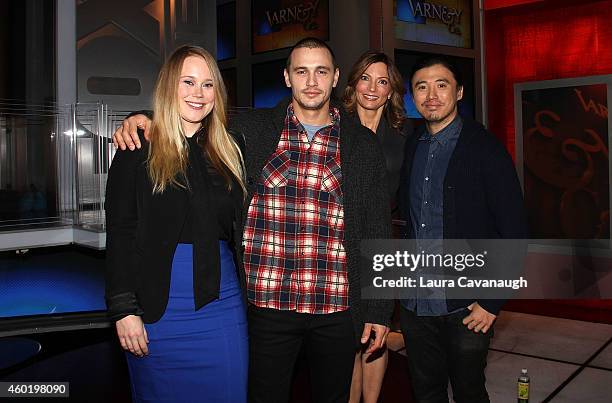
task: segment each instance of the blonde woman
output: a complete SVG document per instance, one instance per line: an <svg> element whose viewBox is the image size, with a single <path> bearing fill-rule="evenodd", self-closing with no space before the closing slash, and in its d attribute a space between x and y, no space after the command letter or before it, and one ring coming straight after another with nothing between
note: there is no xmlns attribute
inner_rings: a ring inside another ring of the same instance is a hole
<svg viewBox="0 0 612 403"><path fill-rule="evenodd" d="M144 146L134 152L117 151L109 173L106 198L107 242L107 280L106 295L109 314L115 321L120 344L126 351L134 401L189 401L246 402L248 355L247 330L243 292L244 282L240 251L242 209L244 189L242 156L239 144L227 133L225 111L226 93L215 59L202 48L184 45L175 51L161 69L156 86L150 142L142 141Z"/></svg>

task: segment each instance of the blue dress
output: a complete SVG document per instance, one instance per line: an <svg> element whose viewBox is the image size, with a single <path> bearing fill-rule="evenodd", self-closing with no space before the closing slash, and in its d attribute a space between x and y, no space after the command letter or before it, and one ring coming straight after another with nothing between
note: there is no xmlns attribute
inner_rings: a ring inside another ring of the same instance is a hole
<svg viewBox="0 0 612 403"><path fill-rule="evenodd" d="M134 402L221 402L234 403L247 402L248 340L245 308L231 251L226 241L219 241L221 265L220 298L195 311L193 291L193 248L191 244L178 243L173 260L168 304L164 314L158 322L145 325L149 341L149 355L142 358L126 353L132 386L132 398Z"/></svg>

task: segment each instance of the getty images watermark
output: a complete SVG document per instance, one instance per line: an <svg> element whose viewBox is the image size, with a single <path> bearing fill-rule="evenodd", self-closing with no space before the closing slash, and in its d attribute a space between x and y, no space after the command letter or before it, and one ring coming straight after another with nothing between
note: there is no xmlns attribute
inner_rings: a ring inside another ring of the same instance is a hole
<svg viewBox="0 0 612 403"><path fill-rule="evenodd" d="M456 254L448 253L427 253L423 252L416 254L404 250L389 254L375 254L372 258L372 271L379 272L386 270L408 270L411 274L419 270L420 276L402 276L398 279L392 278L386 278L382 275L376 276L372 279L372 285L376 288L452 288L456 287L471 288L487 287L492 288L508 288L515 290L528 287L528 281L522 276L516 279L499 279L478 278L472 274L456 277L448 276L444 278L440 278L443 270L453 270L457 272L462 272L467 269L469 270L486 269L488 251L485 250L481 253L460 253ZM429 273L424 269L430 269Z"/></svg>
<svg viewBox="0 0 612 403"><path fill-rule="evenodd" d="M599 280L612 270L611 254L595 257L581 258L580 253L588 254L593 252L569 248L552 250L552 252L533 251L527 246L542 240L493 239L400 240L370 240L362 241L361 271L362 297L367 299L424 298L438 299L442 298L465 299L506 299L510 298L535 299L564 298L612 298L612 290Z"/></svg>

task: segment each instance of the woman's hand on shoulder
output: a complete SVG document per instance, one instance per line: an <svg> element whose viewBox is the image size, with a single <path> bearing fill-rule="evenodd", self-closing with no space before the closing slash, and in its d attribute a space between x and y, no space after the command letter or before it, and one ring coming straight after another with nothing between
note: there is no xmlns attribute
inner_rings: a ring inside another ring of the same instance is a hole
<svg viewBox="0 0 612 403"><path fill-rule="evenodd" d="M116 322L116 328L120 343L123 349L130 352L138 357L142 357L148 354L148 338L146 330L140 316L133 315L129 315Z"/></svg>

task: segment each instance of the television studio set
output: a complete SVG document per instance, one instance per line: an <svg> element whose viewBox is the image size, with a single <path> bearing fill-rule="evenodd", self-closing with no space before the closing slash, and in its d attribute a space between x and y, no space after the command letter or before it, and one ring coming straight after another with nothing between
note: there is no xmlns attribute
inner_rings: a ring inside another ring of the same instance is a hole
<svg viewBox="0 0 612 403"><path fill-rule="evenodd" d="M0 401L149 402L382 402L548 402L605 403L612 397L612 295L611 180L612 0L0 0L0 269Z"/></svg>

